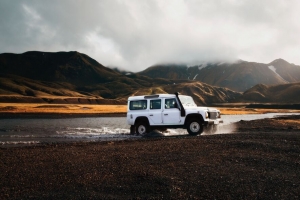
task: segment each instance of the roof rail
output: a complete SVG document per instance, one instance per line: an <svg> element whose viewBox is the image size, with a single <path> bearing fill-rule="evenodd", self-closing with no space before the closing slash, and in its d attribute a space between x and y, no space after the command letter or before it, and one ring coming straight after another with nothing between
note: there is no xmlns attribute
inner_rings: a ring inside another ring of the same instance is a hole
<svg viewBox="0 0 300 200"><path fill-rule="evenodd" d="M145 99L156 98L160 96L158 95L147 95L149 96L144 96Z"/></svg>

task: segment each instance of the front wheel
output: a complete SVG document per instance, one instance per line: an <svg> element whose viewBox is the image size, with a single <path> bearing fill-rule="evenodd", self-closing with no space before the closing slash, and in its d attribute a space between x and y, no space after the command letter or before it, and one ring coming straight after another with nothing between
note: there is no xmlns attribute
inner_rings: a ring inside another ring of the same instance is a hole
<svg viewBox="0 0 300 200"><path fill-rule="evenodd" d="M197 135L202 133L203 131L203 126L199 120L190 120L187 125L187 130L190 135Z"/></svg>
<svg viewBox="0 0 300 200"><path fill-rule="evenodd" d="M139 135L144 135L149 132L149 128L148 124L144 121L140 121L142 122L137 123L136 128L136 133Z"/></svg>

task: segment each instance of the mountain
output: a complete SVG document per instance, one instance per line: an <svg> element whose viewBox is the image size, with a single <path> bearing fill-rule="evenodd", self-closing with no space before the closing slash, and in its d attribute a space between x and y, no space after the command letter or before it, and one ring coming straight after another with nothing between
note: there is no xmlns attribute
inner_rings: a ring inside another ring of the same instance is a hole
<svg viewBox="0 0 300 200"><path fill-rule="evenodd" d="M84 54L76 52L63 52L53 53L32 51L21 54L0 54L0 68L2 74L12 74L36 80L40 80L52 82L66 82L79 85L79 84L92 83L101 83L106 82L115 77L119 75L119 74L112 70L103 66L96 61Z"/></svg>
<svg viewBox="0 0 300 200"><path fill-rule="evenodd" d="M300 101L300 82L296 82L298 83L292 83L284 84L269 86L263 84L259 84L244 92L242 96L237 99L237 101L244 102L249 102L270 103L299 103Z"/></svg>
<svg viewBox="0 0 300 200"><path fill-rule="evenodd" d="M170 64L165 64L167 65L161 64L163 65L158 65L152 66L148 68L141 72L136 73L142 75L147 76L153 78L162 78L176 80L193 80L190 70L187 66L188 65ZM191 75L191 79L190 77Z"/></svg>
<svg viewBox="0 0 300 200"><path fill-rule="evenodd" d="M10 93L15 94L37 96L41 96L46 94L62 96L66 95L70 95L70 93L59 92L62 88L67 90L76 91L73 96L78 94L102 97L103 98L117 98L124 95L130 95L132 89L152 86L158 84L165 84L172 83L168 80L156 79L133 74L126 76L119 73L102 65L93 59L84 54L77 52L59 52L55 53L43 52L38 52L34 51L21 54L0 54L0 73L2 88L6 88Z"/></svg>
<svg viewBox="0 0 300 200"><path fill-rule="evenodd" d="M300 81L300 66L299 66L289 63L286 61L282 59L277 59L272 62L268 64L268 67L276 74L286 82L296 82ZM275 70L275 71L273 70L274 68Z"/></svg>
<svg viewBox="0 0 300 200"><path fill-rule="evenodd" d="M195 66L179 65L173 64L161 65L157 65L150 67L143 71L137 74L155 78L161 78L177 80L196 80L215 86L228 88L236 91L243 92L258 84L272 85L281 84L300 81L300 66L288 63L288 62L282 59L277 59L270 63L266 64L252 62L240 61L233 63L206 63Z"/></svg>
<svg viewBox="0 0 300 200"><path fill-rule="evenodd" d="M128 96L136 95L143 91L146 93L160 93L181 92L184 94L189 94L193 96L197 102L205 105L214 102L227 102L240 96L242 94L223 88L210 86L197 81L185 80L170 80L162 78L153 78L133 73L124 73L107 68L88 56L75 51L71 52L56 52L56 53L32 51L21 54L14 54L8 53L0 54L0 102L41 102L64 103L89 102L98 103L108 99L113 100L118 103L126 103ZM217 98L212 97L217 94Z"/></svg>
<svg viewBox="0 0 300 200"><path fill-rule="evenodd" d="M116 67L108 67L110 68L116 72L124 75L128 75L135 74L133 72L126 70Z"/></svg>
<svg viewBox="0 0 300 200"><path fill-rule="evenodd" d="M198 106L203 105L210 105L208 104L223 102L223 103L233 101L240 97L242 93L238 93L233 91L226 88L222 88L208 85L209 84L202 83L198 81L188 81L190 82L186 82L177 84L170 84L158 87L144 88L138 90L133 94L136 95L148 95L160 93L172 93L179 92L180 94L192 96Z"/></svg>

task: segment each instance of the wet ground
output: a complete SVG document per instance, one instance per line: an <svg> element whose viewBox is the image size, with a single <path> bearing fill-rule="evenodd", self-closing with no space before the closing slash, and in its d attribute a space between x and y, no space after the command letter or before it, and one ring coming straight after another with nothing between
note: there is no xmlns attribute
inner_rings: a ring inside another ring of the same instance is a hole
<svg viewBox="0 0 300 200"><path fill-rule="evenodd" d="M153 137L130 140L47 144L39 146L33 146L9 148L0 148L0 199L139 199L299 199L300 189L300 129L299 125L300 115L294 115L271 119L263 119L250 121L240 120L234 124L236 132L232 134L204 135L195 137L188 136Z"/></svg>
<svg viewBox="0 0 300 200"><path fill-rule="evenodd" d="M74 117L70 116L66 117L44 115L39 116L35 115L29 116L21 115L19 116L9 116L0 118L0 146L12 146L10 147L19 146L38 145L42 144L60 143L77 142L84 141L86 142L124 140L129 139L138 139L143 137L135 135L130 135L129 125L127 124L126 117L119 117L115 116L111 117L105 116L91 117ZM217 134L223 134L234 133L236 130L236 126L231 124L242 120L246 121L265 118L272 118L277 115L286 115L291 113L270 113L266 114L231 115L222 116L224 123L220 125ZM168 129L167 131L163 132L154 131L146 136L151 137L159 136L163 137L185 135L189 133L184 129Z"/></svg>

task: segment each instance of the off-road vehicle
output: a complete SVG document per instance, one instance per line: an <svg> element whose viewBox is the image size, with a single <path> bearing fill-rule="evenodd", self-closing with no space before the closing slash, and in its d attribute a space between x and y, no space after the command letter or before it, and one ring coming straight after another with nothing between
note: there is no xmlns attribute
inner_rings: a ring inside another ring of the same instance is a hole
<svg viewBox="0 0 300 200"><path fill-rule="evenodd" d="M174 94L162 94L142 96L133 96L128 98L127 123L131 125L130 130L131 134L138 134L142 135L147 133L154 129L179 128L185 128L191 136L200 134L204 131L211 133L216 132L218 123L224 123L221 119L221 114L219 110L213 108L203 107L197 107L192 97L176 93Z"/></svg>

